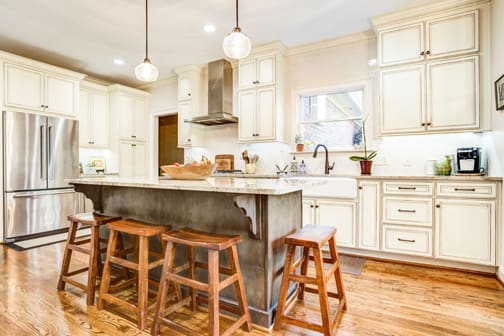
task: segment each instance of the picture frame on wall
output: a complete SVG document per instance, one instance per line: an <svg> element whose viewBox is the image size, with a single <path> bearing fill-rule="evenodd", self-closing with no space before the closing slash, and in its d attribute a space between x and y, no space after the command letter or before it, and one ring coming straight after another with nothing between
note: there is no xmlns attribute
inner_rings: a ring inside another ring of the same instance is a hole
<svg viewBox="0 0 504 336"><path fill-rule="evenodd" d="M499 110L504 110L504 75L502 75L495 83L495 91L496 109Z"/></svg>

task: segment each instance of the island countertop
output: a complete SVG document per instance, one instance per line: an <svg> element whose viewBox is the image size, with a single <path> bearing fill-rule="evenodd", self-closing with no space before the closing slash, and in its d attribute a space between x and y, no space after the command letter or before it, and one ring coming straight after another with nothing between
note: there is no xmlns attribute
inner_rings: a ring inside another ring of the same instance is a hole
<svg viewBox="0 0 504 336"><path fill-rule="evenodd" d="M177 180L165 178L133 177L101 176L103 177L79 178L65 180L71 184L82 184L108 186L133 187L151 189L159 189L216 192L242 194L273 195L281 195L302 190L306 186L316 184L321 182L297 180L279 179L220 177L210 177L205 180Z"/></svg>

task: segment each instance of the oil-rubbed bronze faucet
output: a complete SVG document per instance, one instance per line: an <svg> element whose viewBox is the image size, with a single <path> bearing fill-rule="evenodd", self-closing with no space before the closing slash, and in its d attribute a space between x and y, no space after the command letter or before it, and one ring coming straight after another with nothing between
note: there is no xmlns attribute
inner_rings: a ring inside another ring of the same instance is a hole
<svg viewBox="0 0 504 336"><path fill-rule="evenodd" d="M313 155L313 158L316 158L319 147L322 147L325 151L325 175L329 175L329 171L333 169L334 169L335 162L333 162L331 166L329 166L328 159L328 150L326 146L322 144L318 144L315 148Z"/></svg>

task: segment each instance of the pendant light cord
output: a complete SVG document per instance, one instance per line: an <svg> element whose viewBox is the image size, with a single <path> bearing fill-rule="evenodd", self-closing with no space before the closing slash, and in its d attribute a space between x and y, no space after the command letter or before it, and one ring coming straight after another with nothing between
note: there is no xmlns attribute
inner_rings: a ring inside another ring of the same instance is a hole
<svg viewBox="0 0 504 336"><path fill-rule="evenodd" d="M145 31L146 37L146 54L145 58L146 60L150 59L148 57L148 0L146 0L146 12L145 10L146 27Z"/></svg>
<svg viewBox="0 0 504 336"><path fill-rule="evenodd" d="M239 27L239 23L238 8L238 0L236 0L236 9L235 7L236 11L236 26L237 28Z"/></svg>

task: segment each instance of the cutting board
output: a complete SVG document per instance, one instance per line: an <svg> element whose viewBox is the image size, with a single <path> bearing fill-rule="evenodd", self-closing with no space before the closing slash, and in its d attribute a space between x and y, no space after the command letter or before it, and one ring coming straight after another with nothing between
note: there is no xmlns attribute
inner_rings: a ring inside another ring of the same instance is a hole
<svg viewBox="0 0 504 336"><path fill-rule="evenodd" d="M226 170L234 170L234 155L230 154L220 154L215 156L215 160L216 168L217 171Z"/></svg>

